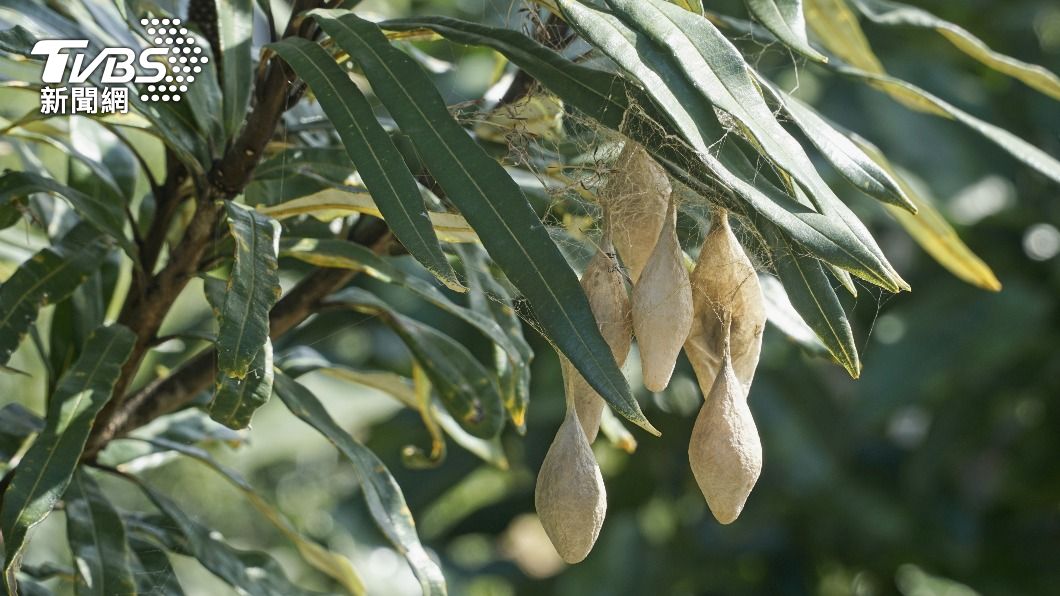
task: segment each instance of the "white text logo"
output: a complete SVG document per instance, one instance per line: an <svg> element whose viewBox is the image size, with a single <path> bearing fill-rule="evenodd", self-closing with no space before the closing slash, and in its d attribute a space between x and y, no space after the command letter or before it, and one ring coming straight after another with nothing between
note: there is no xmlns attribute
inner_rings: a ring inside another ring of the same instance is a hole
<svg viewBox="0 0 1060 596"><path fill-rule="evenodd" d="M41 79L45 85L41 90L41 114L75 114L124 113L128 111L128 84L137 84L140 101L179 102L209 59L179 19L144 19L140 20L153 47L136 50L125 47L107 47L95 53L88 51L89 41L82 39L55 39L38 41L31 50L32 54L46 57ZM86 84L96 74L103 87Z"/></svg>

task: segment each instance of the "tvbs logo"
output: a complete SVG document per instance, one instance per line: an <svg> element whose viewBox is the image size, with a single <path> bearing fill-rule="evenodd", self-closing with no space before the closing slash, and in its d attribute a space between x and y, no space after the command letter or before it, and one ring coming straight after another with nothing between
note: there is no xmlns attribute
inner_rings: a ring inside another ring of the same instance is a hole
<svg viewBox="0 0 1060 596"><path fill-rule="evenodd" d="M131 83L139 86L140 100L145 101L179 101L209 59L185 26L181 26L181 19L144 19L140 20L149 41L154 42L151 47L136 49L125 47L107 47L97 52L88 51L90 41L83 39L55 39L38 41L31 50L32 54L45 57L41 81L48 86L68 84L83 85L91 79L104 85L119 85L110 90L120 89ZM64 86L54 91L66 91ZM81 89L73 86L70 91Z"/></svg>

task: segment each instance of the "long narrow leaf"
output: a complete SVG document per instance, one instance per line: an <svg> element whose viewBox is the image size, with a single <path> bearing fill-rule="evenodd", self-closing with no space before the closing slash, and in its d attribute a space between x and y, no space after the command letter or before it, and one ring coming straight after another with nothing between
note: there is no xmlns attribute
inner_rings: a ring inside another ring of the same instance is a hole
<svg viewBox="0 0 1060 596"><path fill-rule="evenodd" d="M361 271L376 279L403 287L435 306L471 325L502 349L514 366L521 366L523 362L523 351L495 320L477 311L460 306L445 296L442 291L424 279L406 274L364 246L343 240L327 239L292 238L281 241L280 256L289 256L322 267L334 267Z"/></svg>
<svg viewBox="0 0 1060 596"><path fill-rule="evenodd" d="M102 264L107 252L107 244L95 231L83 225L73 228L56 246L44 248L22 264L0 287L0 364L6 363L36 318L39 309L48 303L55 303L66 299L94 271Z"/></svg>
<svg viewBox="0 0 1060 596"><path fill-rule="evenodd" d="M291 412L322 434L350 461L359 480L371 513L378 526L391 542L405 557L421 584L424 594L439 596L446 594L445 582L439 567L420 543L413 520L400 488L385 466L377 456L347 433L332 419L323 406L309 390L282 373L276 373L276 392Z"/></svg>
<svg viewBox="0 0 1060 596"><path fill-rule="evenodd" d="M226 136L230 138L236 134L244 121L249 104L251 90L253 86L252 53L252 39L254 19L253 0L230 0L223 3L218 2L217 19L217 30L220 55L213 58L220 61L221 86L223 91L223 122Z"/></svg>
<svg viewBox="0 0 1060 596"><path fill-rule="evenodd" d="M254 358L248 373L243 379L237 379L220 373L216 381L214 395L208 409L211 418L232 429L242 429L248 427L255 411L266 403L272 394L273 374L273 352L271 340L267 338Z"/></svg>
<svg viewBox="0 0 1060 596"><path fill-rule="evenodd" d="M900 288L903 284L866 227L857 217L835 194L819 174L798 141L783 128L768 105L751 75L753 71L736 48L709 20L680 9L664 0L606 0L625 19L667 51L645 52L643 42L634 38L640 61L657 73L678 70L691 85L680 85L673 76L665 81L684 103L697 101L720 108L738 120L754 139L761 151L805 189L821 213L841 221L869 251Z"/></svg>
<svg viewBox="0 0 1060 596"><path fill-rule="evenodd" d="M916 215L888 206L888 210L922 248L939 263L957 277L973 285L991 291L1000 291L1001 284L992 269L967 246L949 223L933 204L901 177L880 150L863 139L855 139L867 154L871 156L881 167L890 172L904 189L906 194L919 209Z"/></svg>
<svg viewBox="0 0 1060 596"><path fill-rule="evenodd" d="M100 328L89 338L80 358L61 378L50 400L44 429L37 437L19 464L5 493L0 514L0 528L4 537L5 557L4 570L5 582L13 578L29 530L46 518L68 485L84 448L95 417L110 399L121 368L131 352L136 336L127 328L116 325ZM9 591L16 587L8 583Z"/></svg>
<svg viewBox="0 0 1060 596"><path fill-rule="evenodd" d="M277 221L229 201L225 205L228 218L228 224L236 245L235 257L219 318L217 366L223 374L238 379L245 377L269 336L269 312L279 296L280 288L277 273L277 254L280 229Z"/></svg>
<svg viewBox="0 0 1060 596"><path fill-rule="evenodd" d="M834 63L834 67L840 73L866 81L872 86L886 92L898 90L907 95L918 99L921 104L932 107L929 111L955 120L981 135L1003 149L1014 157L1056 182L1060 182L1060 161L1014 134L997 126L984 121L908 82L886 75L874 73Z"/></svg>
<svg viewBox="0 0 1060 596"><path fill-rule="evenodd" d="M317 100L334 125L350 158L356 166L363 182L371 193L383 216L399 240L426 268L452 289L459 291L463 288L441 250L429 220L417 185L391 138L378 122L367 100L349 77L319 45L301 38L291 38L270 46L293 67L314 91Z"/></svg>
<svg viewBox="0 0 1060 596"><path fill-rule="evenodd" d="M324 221L328 221L356 213L372 215L386 219L380 208L367 193L350 191L336 188L328 188L305 196L301 196L278 204L257 208L260 212L281 220L303 214L308 214ZM452 213L427 212L430 223L440 240L451 243L479 243L479 237L462 216Z"/></svg>
<svg viewBox="0 0 1060 596"><path fill-rule="evenodd" d="M125 527L119 514L100 488L83 468L75 473L65 495L68 540L76 563L76 579L75 588L78 595L106 596L135 593L136 587L132 570L133 556L126 538Z"/></svg>
<svg viewBox="0 0 1060 596"><path fill-rule="evenodd" d="M1026 63L1006 55L991 50L984 42L961 27L938 17L920 8L887 0L851 0L865 17L878 24L919 27L935 30L963 52L991 68L1021 81L1027 85L1055 99L1060 100L1060 77L1041 66Z"/></svg>
<svg viewBox="0 0 1060 596"><path fill-rule="evenodd" d="M881 167L864 153L850 138L815 110L794 97L767 83L765 85L792 120L806 135L843 177L863 192L884 202L915 213L916 209L897 182Z"/></svg>
<svg viewBox="0 0 1060 596"><path fill-rule="evenodd" d="M161 512L167 523L158 530L168 533L176 533L169 540L180 544L183 553L194 557L209 571L242 593L252 596L298 596L314 594L293 584L286 576L278 562L269 555L262 552L239 550L224 542L218 532L195 520L185 512L171 499L140 481L136 480L141 489Z"/></svg>
<svg viewBox="0 0 1060 596"><path fill-rule="evenodd" d="M160 449L171 450L196 460L211 468L241 492L256 510L285 536L294 545L305 562L315 568L331 577L342 586L348 594L357 595L366 593L363 582L347 559L328 550L301 535L281 512L267 502L252 485L235 470L219 462L206 451L198 447L161 438L147 440Z"/></svg>
<svg viewBox="0 0 1060 596"><path fill-rule="evenodd" d="M794 308L815 333L837 362L842 365L854 379L860 376L861 364L848 318L828 277L819 261L803 255L781 240L774 246L773 261L778 275Z"/></svg>
<svg viewBox="0 0 1060 596"><path fill-rule="evenodd" d="M525 418L529 403L530 365L534 357L534 352L524 337L522 325L508 290L492 276L485 252L475 246L458 248L470 288L469 299L471 308L492 317L511 339L522 357L516 361L499 357L495 361L505 406L511 420L520 433L525 432Z"/></svg>
<svg viewBox="0 0 1060 596"><path fill-rule="evenodd" d="M442 402L466 431L480 438L495 437L503 427L504 419L502 401L495 377L462 344L435 329L397 312L373 295L359 288L348 288L330 297L327 304L348 308L378 317L399 335L433 383Z"/></svg>
<svg viewBox="0 0 1060 596"><path fill-rule="evenodd" d="M386 21L385 27L402 31L427 28L459 43L487 46L499 51L564 100L605 126L624 133L647 148L671 175L702 195L724 200L727 196L718 192L718 180L733 191L744 202L728 201L725 206L736 212L763 217L774 223L811 254L850 271L859 271L859 276L896 291L898 287L887 280L887 273L871 264L875 259L845 227L806 207L770 184L734 145L725 142L713 148L695 141L704 137L694 126L705 126L708 134L719 138L724 135L710 111L698 111L699 122L695 124L680 102L671 96L659 96L658 100L667 106L671 117L678 117L676 133L667 127L667 119L658 113L647 94L621 77L575 64L524 35L515 32L442 17ZM661 79L652 79L648 86L661 94L667 90ZM685 135L686 145L676 138ZM626 43L616 38L615 45Z"/></svg>
<svg viewBox="0 0 1060 596"><path fill-rule="evenodd" d="M344 11L316 11L311 13L338 44L359 62L378 96L407 135L412 139L432 174L475 229L494 260L526 298L549 339L554 342L592 386L623 416L650 432L658 434L642 413L594 322L589 305L575 275L510 175L472 140L448 112L441 96L413 60L390 44L376 25Z"/></svg>
<svg viewBox="0 0 1060 596"><path fill-rule="evenodd" d="M238 430L248 427L255 411L267 402L271 395L273 382L273 352L271 339L267 337L265 342L255 356L247 375L241 379L229 376L225 371L218 369L215 381L213 397L209 404L208 411L211 418L231 429ZM220 317L226 298L227 284L222 280L206 276L204 280L204 292L208 301L216 316Z"/></svg>
<svg viewBox="0 0 1060 596"><path fill-rule="evenodd" d="M134 555L133 563L136 574L137 593L155 596L184 596L184 592L164 550L152 543L137 537L132 537L129 542Z"/></svg>
<svg viewBox="0 0 1060 596"><path fill-rule="evenodd" d="M11 200L40 192L53 194L63 199L87 222L103 233L115 239L130 256L135 259L137 255L137 248L127 237L124 232L125 220L122 204L110 198L87 194L48 178L27 172L8 172L0 176L0 206Z"/></svg>
<svg viewBox="0 0 1060 596"><path fill-rule="evenodd" d="M820 62L825 62L828 60L810 45L807 37L805 17L803 13L802 0L744 0L749 12L781 41L790 48L811 59Z"/></svg>

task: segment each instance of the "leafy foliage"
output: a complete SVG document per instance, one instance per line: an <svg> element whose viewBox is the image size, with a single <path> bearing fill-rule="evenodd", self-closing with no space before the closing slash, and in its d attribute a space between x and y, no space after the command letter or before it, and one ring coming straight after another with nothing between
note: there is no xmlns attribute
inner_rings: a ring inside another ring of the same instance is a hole
<svg viewBox="0 0 1060 596"><path fill-rule="evenodd" d="M685 259L719 209L729 212L760 272L773 324L810 353L827 355L855 378L869 372L850 295L906 291L906 257L883 254L895 242L876 239L875 203L847 195L851 188L876 200L925 251L960 280L996 292L1002 284L921 186L886 153L818 108L755 49L757 41L781 47L789 73L868 86L915 111L953 121L1020 162L1036 185L1060 182L1060 162L1045 149L973 114L964 98L945 99L887 71L859 23L859 16L887 32L899 27L934 31L976 62L1053 100L1060 98L1060 79L1047 69L997 52L963 27L918 8L884 0L744 0L751 21L724 15L696 0L539 0L516 12L526 29L433 15L379 21L357 3L294 2L290 23L277 23L269 1L192 2L187 15L171 13L179 3L0 1L2 94L16 99L3 108L0 189L0 374L47 399L43 417L15 402L0 407L0 520L5 590L30 595L70 578L77 594L192 592L170 563L170 554L190 556L218 580L246 594L362 593L373 587L339 550L302 531L306 521L289 519L259 486L222 462L220 445L242 446L248 429L281 402L340 453L383 539L404 558L425 595L448 592L440 556L428 548L448 523L499 501L524 468L507 473L514 448L505 427L526 433L528 414L556 371L530 364L552 346L608 403L601 429L618 448L631 453L637 442L614 414L657 435L601 333L576 275L608 224L597 219L617 147L630 141L642 145L676 183ZM141 17L183 18L202 48L196 79L180 102L153 102L128 83L130 113L87 117L44 114L34 98L41 62L30 50L39 39L87 39L90 49L150 46ZM228 483L314 572L292 575L272 552L235 548L156 479L187 458L197 460ZM324 381L383 392L410 413L420 435L396 443L353 436L314 390ZM432 488L439 503L419 530L411 515L421 497L407 498L400 485L409 472L385 464L397 450L406 466L453 480L446 458L446 437L491 466L461 477L451 494ZM31 531L62 503L74 572L23 564ZM437 48L483 57L495 64L494 88L467 99L454 92ZM650 402L655 413L676 433L674 387ZM112 491L141 492L155 512L128 511ZM789 413L766 383L767 429ZM366 344L370 365L351 367L349 354ZM914 569L902 580L921 585L930 580ZM545 413L561 400L544 399Z"/></svg>

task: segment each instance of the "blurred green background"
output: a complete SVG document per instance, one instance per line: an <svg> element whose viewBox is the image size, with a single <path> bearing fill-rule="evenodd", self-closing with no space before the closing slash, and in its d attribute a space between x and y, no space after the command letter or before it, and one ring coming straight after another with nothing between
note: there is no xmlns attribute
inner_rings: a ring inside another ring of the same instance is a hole
<svg viewBox="0 0 1060 596"><path fill-rule="evenodd" d="M1060 588L1060 194L1056 186L959 125L904 109L883 95L800 63L797 79L787 52L743 41L761 68L839 122L878 144L892 160L923 183L966 241L997 273L1005 290L993 295L960 283L924 254L878 206L833 176L837 189L867 222L913 292L882 296L863 286L857 300L847 296L866 371L854 382L837 366L809 355L770 327L750 401L765 447L765 469L740 519L729 527L714 522L687 467L686 446L699 398L689 366L683 360L667 393L639 396L662 439L636 432L639 449L631 456L600 440L595 447L608 486L608 516L598 543L586 561L570 568L559 561L532 514L534 477L564 412L557 357L528 329L536 352L526 437L507 429L504 440L511 470L492 469L451 443L446 463L434 470L407 470L400 461L404 445L429 445L421 420L389 397L319 374L303 377L342 422L381 456L401 484L425 542L443 562L453 595L702 594L1055 594ZM240 470L306 534L352 557L373 594L418 594L412 575L373 527L351 472L327 444L274 401L257 414L246 447L216 450L223 460ZM1060 109L1054 101L980 65L930 31L863 25L888 70L1060 156ZM970 30L997 50L1060 72L1060 5L1051 0L910 1ZM269 549L306 585L322 587L318 576L301 566L289 542L262 521L237 492L197 463L173 460L147 476L238 545ZM354 314L320 316L276 345L278 351L304 344L352 367L410 369L405 347L382 326ZM418 47L455 67L437 79L451 104L481 95L495 73L492 55L439 42ZM385 2L365 1L364 12L385 15L440 13L499 24L523 22L511 2L471 0ZM362 281L407 314L436 325L490 358L480 336L446 315L388 288ZM66 560L62 516L54 514L41 529L26 561ZM190 595L230 593L189 559L175 562ZM171 325L209 324L199 285L194 283ZM713 11L744 17L742 2L707 1ZM0 90L5 118L18 115L5 98L16 91ZM4 403L24 392L4 379ZM25 345L13 366L34 369Z"/></svg>

